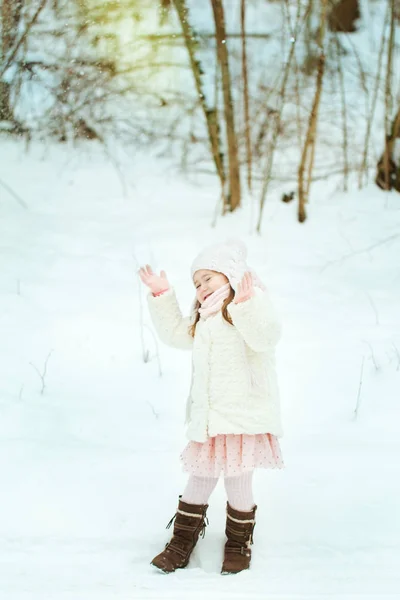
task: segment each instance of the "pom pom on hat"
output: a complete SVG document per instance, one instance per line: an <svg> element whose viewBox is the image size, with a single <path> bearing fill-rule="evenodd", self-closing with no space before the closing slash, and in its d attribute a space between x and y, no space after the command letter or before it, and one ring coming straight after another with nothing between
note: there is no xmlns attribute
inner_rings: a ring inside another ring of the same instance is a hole
<svg viewBox="0 0 400 600"><path fill-rule="evenodd" d="M222 273L227 277L233 289L236 291L238 284L241 280L246 272L252 272L254 284L264 290L265 288L256 275L248 266L246 261L247 255L247 250L246 246L242 240L235 238L231 238L222 243L215 244L205 248L195 259L192 264L191 271L192 279L196 271L203 269L215 271Z"/></svg>
<svg viewBox="0 0 400 600"><path fill-rule="evenodd" d="M231 238L227 240L226 239L225 245L226 245L233 248L231 249L239 256L244 260L246 260L247 256L247 250L246 246L243 241L238 238Z"/></svg>

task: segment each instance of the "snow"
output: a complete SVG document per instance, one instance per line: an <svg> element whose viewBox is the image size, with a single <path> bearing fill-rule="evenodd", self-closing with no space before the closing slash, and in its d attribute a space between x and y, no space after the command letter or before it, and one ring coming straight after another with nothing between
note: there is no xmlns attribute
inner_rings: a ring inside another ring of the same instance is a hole
<svg viewBox="0 0 400 600"><path fill-rule="evenodd" d="M168 162L145 155L121 158L126 194L116 171L93 144L74 149L33 144L27 154L18 143L2 139L0 149L1 179L26 203L26 209L0 187L0 351L2 374L0 385L0 468L2 487L0 519L0 596L8 600L85 600L183 598L241 598L373 600L399 598L400 522L398 508L400 464L399 408L400 388L400 283L399 272L400 214L399 195L383 193L374 186L347 194L336 191L332 180L314 184L307 223L297 224L295 203L282 204L278 192L267 199L261 237L254 234L255 205L248 197L242 210L212 224L218 195L215 183L202 177L182 178ZM225 499L222 481L212 497L206 538L200 541L188 568L166 577L148 564L170 537L166 529L186 480L178 460L185 441L183 419L190 374L190 354L155 344L143 290L139 286L135 265L148 262L167 271L185 311L194 297L189 272L191 259L204 244L233 235L242 236L249 248L250 262L268 286L283 319L284 335L277 356L285 431L282 447L287 468L281 472L258 471L254 482L258 513L251 571L230 578L219 575L223 549ZM140 305L143 309L145 350L151 355L145 364L141 342ZM40 377L47 361L44 389ZM157 347L163 375L158 376Z"/></svg>

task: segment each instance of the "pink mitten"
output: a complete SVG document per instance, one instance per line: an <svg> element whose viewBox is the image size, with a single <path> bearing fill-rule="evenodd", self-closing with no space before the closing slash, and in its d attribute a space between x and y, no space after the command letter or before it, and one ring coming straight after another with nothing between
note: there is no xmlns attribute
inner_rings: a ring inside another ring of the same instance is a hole
<svg viewBox="0 0 400 600"><path fill-rule="evenodd" d="M250 299L255 295L252 275L250 272L246 272L243 277L241 281L238 285L233 302L236 304L243 302Z"/></svg>
<svg viewBox="0 0 400 600"><path fill-rule="evenodd" d="M160 275L155 274L149 264L144 267L140 267L139 274L141 280L150 290L154 297L160 295L169 289L169 283L165 271L161 271Z"/></svg>

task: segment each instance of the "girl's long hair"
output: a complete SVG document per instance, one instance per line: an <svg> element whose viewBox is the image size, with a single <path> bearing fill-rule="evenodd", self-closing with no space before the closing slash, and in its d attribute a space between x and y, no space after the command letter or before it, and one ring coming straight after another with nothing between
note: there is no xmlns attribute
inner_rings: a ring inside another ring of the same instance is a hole
<svg viewBox="0 0 400 600"><path fill-rule="evenodd" d="M231 286L228 297L224 301L221 310L223 318L232 326L232 321L227 309L229 304L231 303L234 297L235 293ZM194 308L196 315L193 324L189 328L189 334L194 338L197 324L200 319L200 314L198 310L201 305L197 300Z"/></svg>

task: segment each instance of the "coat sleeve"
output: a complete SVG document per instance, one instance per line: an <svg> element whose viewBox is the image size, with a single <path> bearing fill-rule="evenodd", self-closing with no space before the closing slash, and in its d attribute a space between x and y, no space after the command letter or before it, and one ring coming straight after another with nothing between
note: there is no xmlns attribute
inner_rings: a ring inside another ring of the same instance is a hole
<svg viewBox="0 0 400 600"><path fill-rule="evenodd" d="M230 303L228 307L228 311L232 319L233 324L237 329L249 347L256 352L263 352L276 345L281 336L281 324L279 318L267 293L257 289L254 297L248 300L238 304Z"/></svg>
<svg viewBox="0 0 400 600"><path fill-rule="evenodd" d="M182 349L191 349L193 344L193 339L189 332L189 328L191 324L191 318L183 318L177 300L175 292L171 289L156 298L150 293L148 296L148 304L151 317L157 332L162 342L172 347Z"/></svg>

